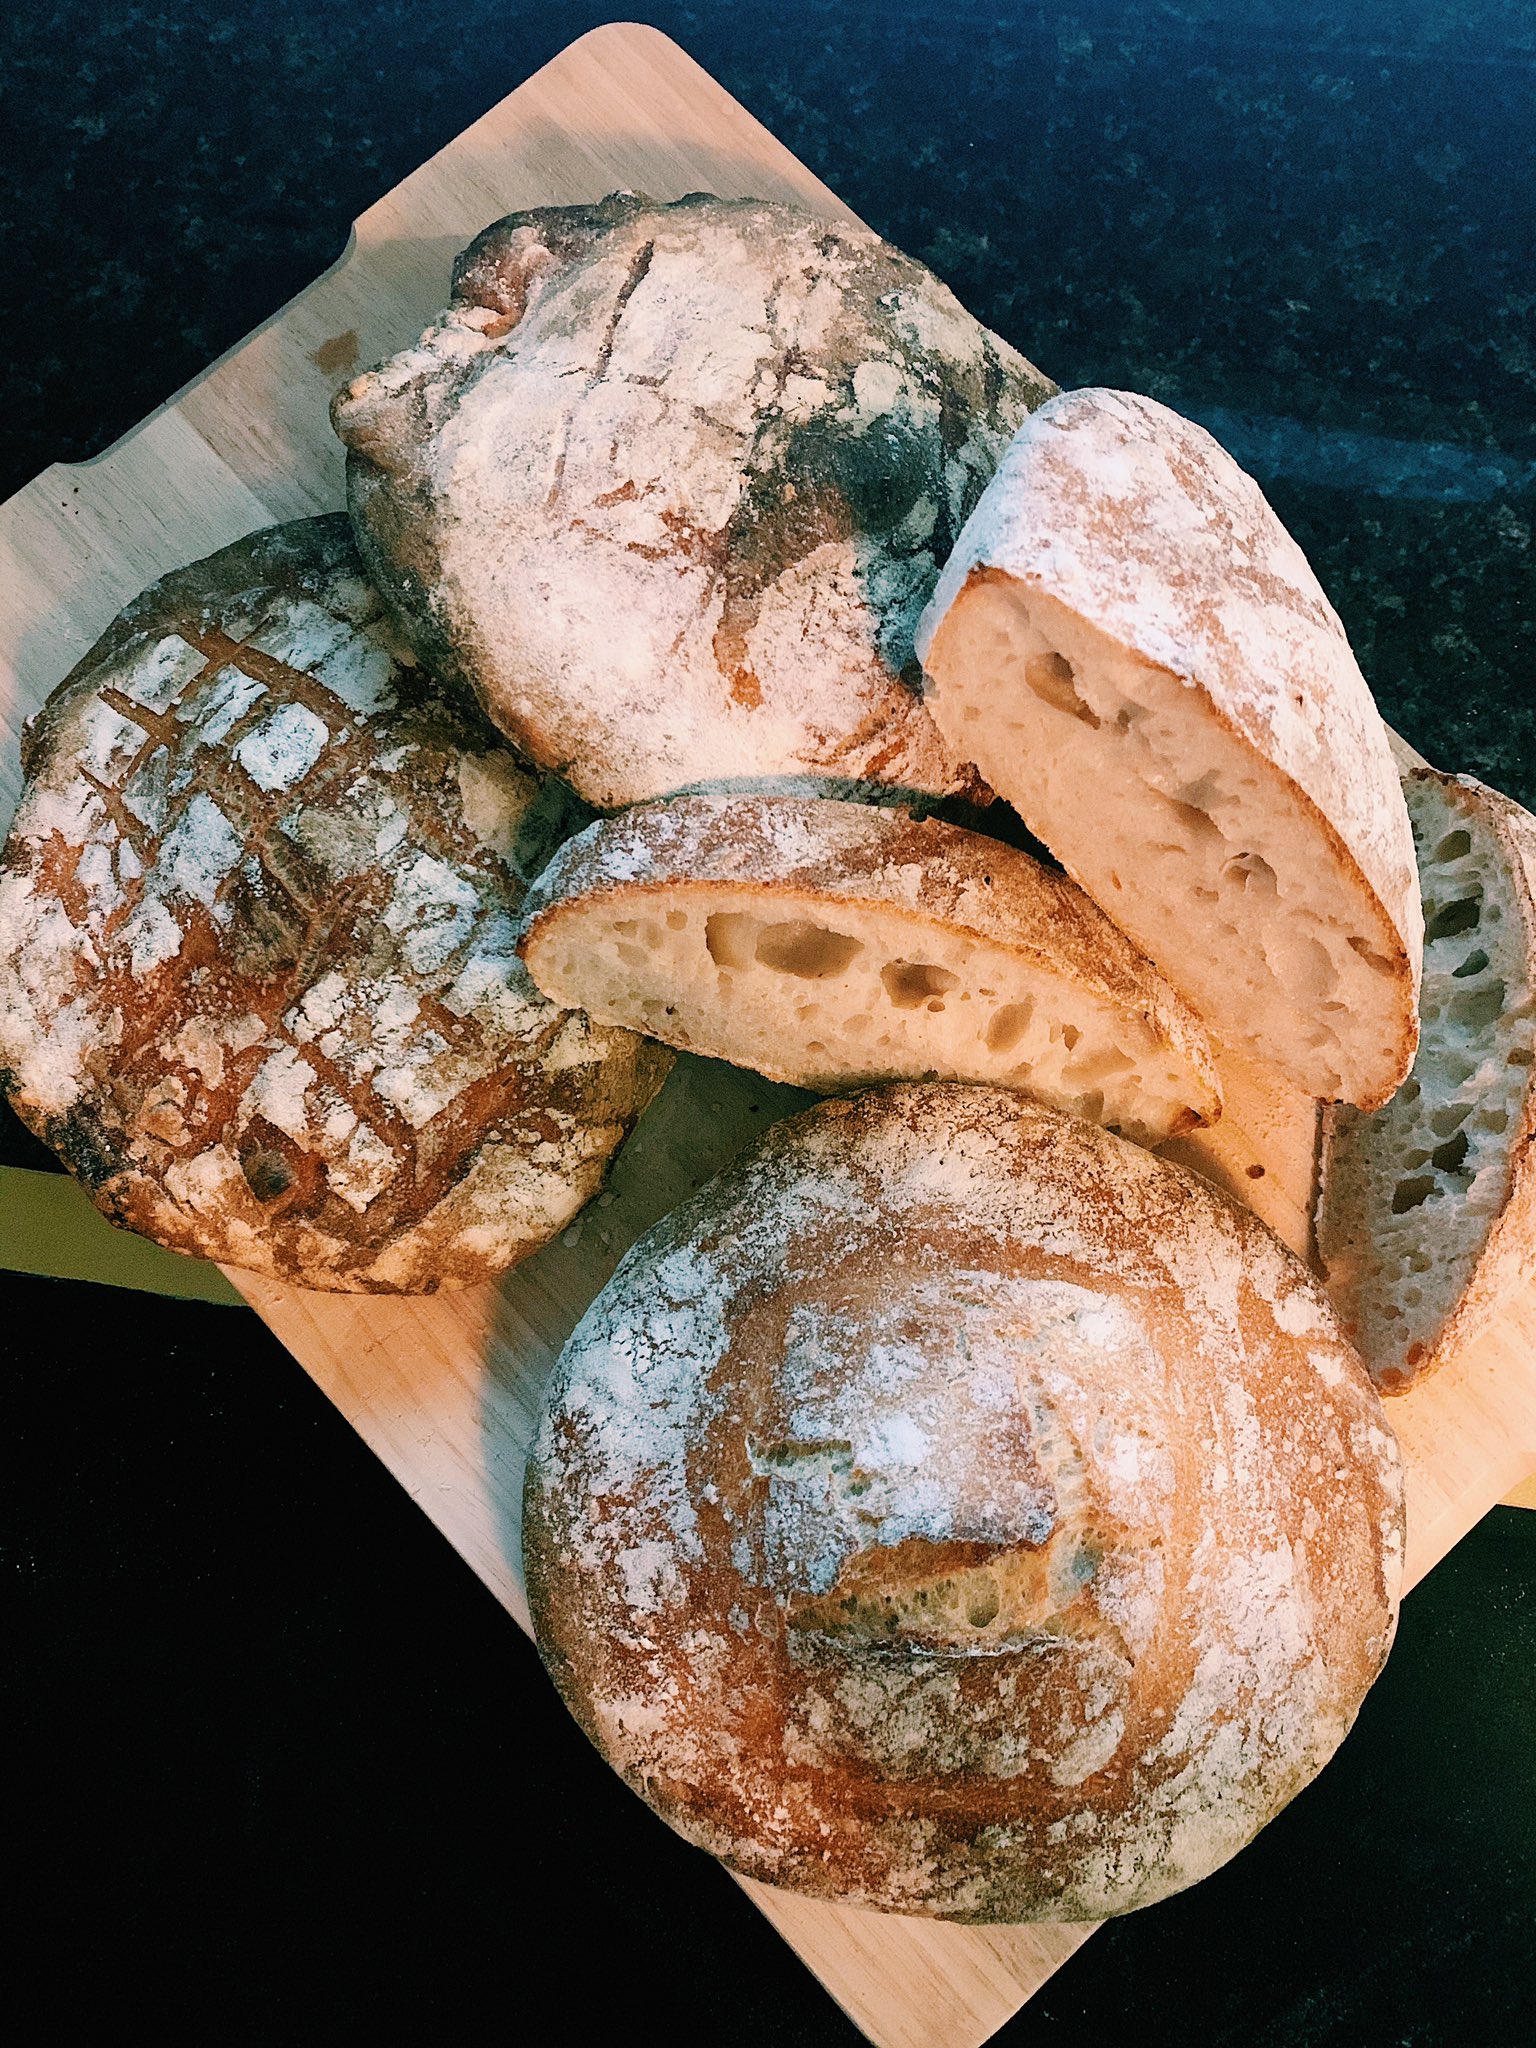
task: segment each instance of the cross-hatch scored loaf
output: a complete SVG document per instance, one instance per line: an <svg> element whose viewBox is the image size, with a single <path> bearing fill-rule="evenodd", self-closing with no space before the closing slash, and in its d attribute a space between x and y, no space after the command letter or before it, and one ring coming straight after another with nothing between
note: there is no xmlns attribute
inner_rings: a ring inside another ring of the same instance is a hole
<svg viewBox="0 0 1536 2048"><path fill-rule="evenodd" d="M594 1189L610 1154L665 1072L670 1056L630 1034L604 1032L544 1001L514 953L525 863L535 871L573 820L568 799L540 790L468 704L439 689L397 644L340 515L259 533L151 588L127 610L45 706L26 736L27 786L0 865L0 1068L20 1115L54 1146L111 1218L175 1248L324 1287L422 1291L488 1277L556 1233Z"/></svg>
<svg viewBox="0 0 1536 2048"><path fill-rule="evenodd" d="M567 841L530 893L520 947L534 979L551 999L581 1008L598 1021L648 1031L666 1043L750 1067L780 1081L829 1091L897 1077L1004 1083L1153 1145L1220 1115L1221 1095L1209 1042L1195 1015L1080 890L1015 847L937 820L823 798L699 795L635 807Z"/></svg>
<svg viewBox="0 0 1536 2048"><path fill-rule="evenodd" d="M1508 1295L1536 1272L1536 818L1473 779L1417 770L1403 781L1417 845L1425 914L1425 955L1419 1050L1412 1073L1394 1100L1370 1116L1340 1108L1326 1119L1317 1222L1318 1253L1346 1326L1382 1389L1406 1392L1472 1339Z"/></svg>

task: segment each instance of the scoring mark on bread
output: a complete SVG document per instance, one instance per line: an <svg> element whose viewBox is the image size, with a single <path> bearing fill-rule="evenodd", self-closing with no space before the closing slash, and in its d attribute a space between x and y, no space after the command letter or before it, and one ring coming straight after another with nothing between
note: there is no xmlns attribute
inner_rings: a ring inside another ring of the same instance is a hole
<svg viewBox="0 0 1536 2048"><path fill-rule="evenodd" d="M581 1197L565 1168L590 1185L629 1119L622 1078L603 1107L605 1047L632 1079L664 1071L665 1056L581 1024L565 1058L568 1018L527 983L513 951L525 873L562 836L560 803L547 803L471 708L440 692L397 646L361 576L344 520L334 516L256 535L144 592L52 698L29 735L29 780L0 876L6 920L18 918L21 989L7 991L5 1050L22 1113L55 1132L120 1221L182 1249L338 1286L377 1267L377 1285L433 1286L450 1277L460 1242L476 1279L517 1254L513 1231L547 1200L564 1216ZM445 1222L434 1254L421 1231L441 1206ZM405 1235L420 1247L389 1268L390 1247Z"/></svg>
<svg viewBox="0 0 1536 2048"><path fill-rule="evenodd" d="M895 1655L971 1656L1063 1647L1069 1639L1101 1635L1126 1655L1121 1633L1084 1597L1116 1537L1098 1519L1075 1517L1059 1523L1043 1544L1002 1547L990 1542L908 1536L895 1545L864 1550L845 1563L831 1592L788 1602L785 1612L789 1631L830 1644Z"/></svg>

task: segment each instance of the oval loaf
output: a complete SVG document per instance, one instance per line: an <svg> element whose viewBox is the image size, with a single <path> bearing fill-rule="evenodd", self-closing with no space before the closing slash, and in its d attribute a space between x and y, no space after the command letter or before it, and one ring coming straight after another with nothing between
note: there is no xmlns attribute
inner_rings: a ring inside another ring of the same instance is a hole
<svg viewBox="0 0 1536 2048"><path fill-rule="evenodd" d="M1206 1033L1187 1006L1075 884L997 839L897 810L811 797L696 795L632 808L567 841L529 895L521 951L535 981L552 1000L803 1087L835 1091L893 1078L951 1079L1006 1084L1152 1145L1220 1116L1220 1090Z"/></svg>
<svg viewBox="0 0 1536 2048"><path fill-rule="evenodd" d="M748 1875L822 1897L961 1920L1090 1919L1144 1905L1203 1877L1247 1842L1328 1761L1386 1657L1397 1615L1404 1529L1399 1455L1370 1382L1312 1277L1254 1218L1200 1180L1093 1126L992 1089L934 1083L828 1100L789 1120L635 1246L567 1343L527 1467L524 1533L529 1590L540 1649L567 1702L602 1753L675 1829Z"/></svg>
<svg viewBox="0 0 1536 2048"><path fill-rule="evenodd" d="M918 633L939 726L1234 1051L1278 1067L1309 1095L1376 1107L1408 1073L1416 1040L1422 926L1411 833L1385 729L1338 620L1303 555L1252 481L1204 430L1146 397L1089 388L1053 397L1022 428L958 542Z"/></svg>
<svg viewBox="0 0 1536 2048"><path fill-rule="evenodd" d="M946 747L922 706L912 632L946 554L1016 426L1054 386L970 316L930 272L861 227L778 204L697 194L667 205L619 192L596 205L532 209L492 225L458 259L450 308L417 344L338 393L332 418L348 450L348 498L368 568L424 658L473 684L493 719L535 762L559 769L587 800L606 808L717 779L801 775L943 792L975 787L973 772Z"/></svg>
<svg viewBox="0 0 1536 2048"><path fill-rule="evenodd" d="M401 648L361 570L344 515L259 532L154 585L126 609L43 707L26 735L26 788L0 863L0 1085L112 1220L177 1249L321 1288L425 1291L486 1278L547 1241L597 1187L606 1162L670 1064L660 1048L549 1005L515 957L515 924L527 882L572 822L569 804L522 769L477 712L437 687Z"/></svg>

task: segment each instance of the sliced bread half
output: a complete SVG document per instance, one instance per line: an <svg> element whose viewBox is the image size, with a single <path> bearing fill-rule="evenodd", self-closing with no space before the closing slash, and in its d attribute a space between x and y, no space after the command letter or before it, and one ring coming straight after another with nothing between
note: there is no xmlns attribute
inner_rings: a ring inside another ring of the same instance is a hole
<svg viewBox="0 0 1536 2048"><path fill-rule="evenodd" d="M948 824L841 801L774 796L697 795L639 806L593 826L562 848L531 894L521 951L532 978L557 1000L577 1002L596 1022L623 1022L673 1045L749 1067L778 1080L828 1092L893 1078L955 1079L1009 1086L1150 1144L1219 1116L1220 1096L1208 1039L1195 1016L1155 970L1073 884L1012 847Z"/></svg>
<svg viewBox="0 0 1536 2048"><path fill-rule="evenodd" d="M1379 1106L1407 1074L1414 1052L1422 928L1410 830L1384 727L1337 618L1301 552L1252 481L1204 430L1152 401L1115 391L1079 390L1050 399L1024 424L962 533L916 639L937 724L1234 1051L1275 1066L1312 1096Z"/></svg>
<svg viewBox="0 0 1536 2048"><path fill-rule="evenodd" d="M1420 1047L1411 1076L1391 1104L1369 1116L1341 1107L1326 1115L1317 1223L1318 1247L1330 1292L1356 1345L1383 1391L1405 1391L1469 1339L1513 1288L1536 1270L1536 817L1472 779L1418 770L1403 782L1419 854L1426 932Z"/></svg>

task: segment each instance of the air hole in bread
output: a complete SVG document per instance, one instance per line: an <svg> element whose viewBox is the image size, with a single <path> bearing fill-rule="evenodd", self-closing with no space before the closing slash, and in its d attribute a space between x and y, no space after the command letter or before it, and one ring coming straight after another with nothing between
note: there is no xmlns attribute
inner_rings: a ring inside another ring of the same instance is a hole
<svg viewBox="0 0 1536 2048"><path fill-rule="evenodd" d="M1245 851L1230 858L1221 866L1221 880L1241 892L1258 896L1273 897L1276 893L1277 883L1274 869L1258 854Z"/></svg>
<svg viewBox="0 0 1536 2048"><path fill-rule="evenodd" d="M1113 1079L1119 1080L1131 1074L1134 1064L1130 1056L1121 1048L1113 1046L1070 1062L1064 1067L1062 1077L1065 1086L1081 1089Z"/></svg>
<svg viewBox="0 0 1536 2048"><path fill-rule="evenodd" d="M1430 1163L1441 1171L1452 1173L1459 1172L1467 1156L1469 1140L1467 1132L1463 1129L1457 1131L1442 1144L1434 1149L1430 1156Z"/></svg>
<svg viewBox="0 0 1536 2048"><path fill-rule="evenodd" d="M756 940L762 924L748 913L719 912L709 916L706 922L706 948L716 967L742 969L750 967L754 963Z"/></svg>
<svg viewBox="0 0 1536 2048"><path fill-rule="evenodd" d="M667 930L678 931L685 929L688 923L688 918L686 912L675 910L668 913L666 920Z"/></svg>
<svg viewBox="0 0 1536 2048"><path fill-rule="evenodd" d="M1391 1205L1393 1214L1401 1215L1423 1204L1435 1189L1435 1179L1431 1176L1417 1176L1399 1181L1394 1190Z"/></svg>
<svg viewBox="0 0 1536 2048"><path fill-rule="evenodd" d="M1489 955L1480 948L1470 953L1460 966L1453 970L1453 978L1461 979L1474 976L1483 972L1489 966Z"/></svg>
<svg viewBox="0 0 1536 2048"><path fill-rule="evenodd" d="M899 1009L914 1009L926 1003L932 1008L932 999L948 994L960 985L960 976L936 965L895 960L881 969L881 979L893 1005Z"/></svg>
<svg viewBox="0 0 1536 2048"><path fill-rule="evenodd" d="M1471 837L1469 831L1458 829L1445 836L1435 848L1433 858L1436 863L1448 863L1465 857L1471 850Z"/></svg>
<svg viewBox="0 0 1536 2048"><path fill-rule="evenodd" d="M971 1627L979 1630L988 1627L996 1618L1001 1606L1001 1591L995 1580L989 1579L985 1585L974 1590L966 1606L966 1620Z"/></svg>
<svg viewBox="0 0 1536 2048"><path fill-rule="evenodd" d="M1031 691L1044 702L1070 715L1096 731L1100 725L1100 718L1077 692L1072 664L1058 652L1051 651L1030 656L1024 664L1024 680Z"/></svg>
<svg viewBox="0 0 1536 2048"><path fill-rule="evenodd" d="M1470 1101L1457 1101L1432 1113L1429 1120L1431 1129L1438 1138L1445 1139L1453 1135L1465 1121L1471 1112L1473 1105Z"/></svg>
<svg viewBox="0 0 1536 2048"><path fill-rule="evenodd" d="M1438 907L1425 919L1425 944L1473 930L1479 925L1483 907L1476 896L1469 896Z"/></svg>
<svg viewBox="0 0 1536 2048"><path fill-rule="evenodd" d="M718 967L742 968L757 964L800 979L821 980L841 976L864 949L861 940L806 920L765 923L744 912L716 912L706 920L706 947Z"/></svg>
<svg viewBox="0 0 1536 2048"><path fill-rule="evenodd" d="M275 1201L292 1187L295 1177L291 1164L279 1153L263 1149L244 1154L240 1161L242 1173L255 1198L265 1204Z"/></svg>
<svg viewBox="0 0 1536 2048"><path fill-rule="evenodd" d="M799 978L818 980L840 975L863 950L860 940L803 919L765 925L756 942L755 957L759 964Z"/></svg>
<svg viewBox="0 0 1536 2048"><path fill-rule="evenodd" d="M1348 944L1352 951L1371 969L1383 975L1394 976L1398 970L1393 961L1377 950L1362 935L1350 934Z"/></svg>
<svg viewBox="0 0 1536 2048"><path fill-rule="evenodd" d="M1453 1024L1465 1030L1474 1031L1496 1022L1504 1012L1506 991L1503 980L1494 979L1482 986L1465 990L1454 997L1449 1006L1449 1015Z"/></svg>
<svg viewBox="0 0 1536 2048"><path fill-rule="evenodd" d="M1154 791L1174 815L1179 826L1191 842L1221 840L1224 836L1215 821L1204 808L1161 791ZM1176 850L1187 851L1187 846L1181 846Z"/></svg>

